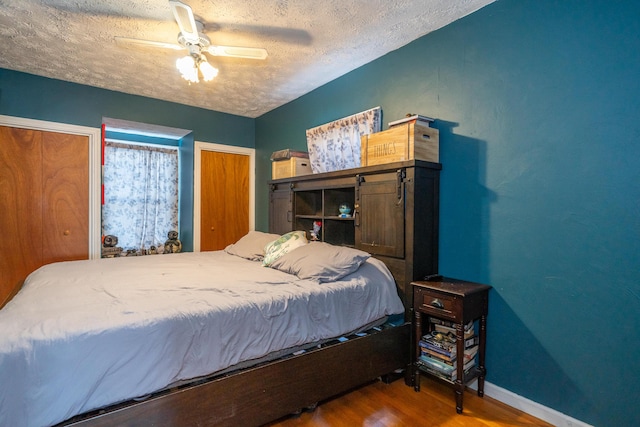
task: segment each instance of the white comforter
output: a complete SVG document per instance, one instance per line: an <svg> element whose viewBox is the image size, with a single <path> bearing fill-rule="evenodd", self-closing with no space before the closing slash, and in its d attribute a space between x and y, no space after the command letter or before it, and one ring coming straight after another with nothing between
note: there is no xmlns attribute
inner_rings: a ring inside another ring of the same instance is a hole
<svg viewBox="0 0 640 427"><path fill-rule="evenodd" d="M29 276L22 290L0 312L0 426L42 426L54 424L84 412L159 390L174 382L209 374L240 362L260 357L273 351L342 335L383 316L403 312L392 277L381 262L371 258L356 272L338 282L317 284L220 251L56 263L42 267Z"/></svg>

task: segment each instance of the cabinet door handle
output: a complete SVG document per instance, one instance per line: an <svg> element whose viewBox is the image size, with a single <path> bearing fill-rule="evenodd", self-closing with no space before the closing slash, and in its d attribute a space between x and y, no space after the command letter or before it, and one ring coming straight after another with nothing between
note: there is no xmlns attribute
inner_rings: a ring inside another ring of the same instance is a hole
<svg viewBox="0 0 640 427"><path fill-rule="evenodd" d="M432 306L439 309L443 309L444 307L444 305L442 301L438 299L434 299L430 304Z"/></svg>

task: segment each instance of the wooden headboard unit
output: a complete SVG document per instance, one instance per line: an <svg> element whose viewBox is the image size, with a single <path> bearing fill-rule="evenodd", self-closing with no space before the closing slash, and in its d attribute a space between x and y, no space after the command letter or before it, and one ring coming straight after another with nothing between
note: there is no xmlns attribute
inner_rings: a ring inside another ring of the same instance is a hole
<svg viewBox="0 0 640 427"><path fill-rule="evenodd" d="M411 306L411 295L410 282L438 272L439 180L441 164L415 160L403 162L287 178L270 181L269 203L269 232L281 234L294 230L312 230L314 221L322 221L321 239L329 243L352 246L370 253L385 263L393 274L408 313ZM348 217L341 217L338 207L345 202L353 208Z"/></svg>

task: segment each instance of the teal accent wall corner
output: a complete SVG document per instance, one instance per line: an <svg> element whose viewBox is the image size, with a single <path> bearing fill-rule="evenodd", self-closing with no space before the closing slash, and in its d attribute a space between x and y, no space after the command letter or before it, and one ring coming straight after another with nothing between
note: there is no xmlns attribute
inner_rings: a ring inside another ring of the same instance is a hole
<svg viewBox="0 0 640 427"><path fill-rule="evenodd" d="M179 166L180 182L180 201L179 210L180 226L179 235L185 252L192 252L194 245L194 148L194 138L193 133L189 133L179 141L180 153L180 162Z"/></svg>
<svg viewBox="0 0 640 427"><path fill-rule="evenodd" d="M179 232L184 251L193 251L193 215L194 195L193 191L194 141L209 142L251 148L255 148L255 120L249 118L138 96L42 77L0 68L0 114L5 115L61 123L100 128L104 117L177 128L193 131L180 141L180 228ZM117 132L109 135L117 139Z"/></svg>
<svg viewBox="0 0 640 427"><path fill-rule="evenodd" d="M586 423L598 426L640 426L640 410L635 401L640 392L635 358L640 352L640 336L637 319L640 308L640 160L640 55L640 5L634 2L558 0L500 0L464 18L419 39L256 119L259 178L267 181L270 175L269 153L282 148L306 149L305 129L376 106L382 106L384 124L410 112L435 117L440 134L441 185L440 228L440 272L445 275L493 285L488 320L487 381ZM257 199L260 229L267 229L268 192L265 185Z"/></svg>

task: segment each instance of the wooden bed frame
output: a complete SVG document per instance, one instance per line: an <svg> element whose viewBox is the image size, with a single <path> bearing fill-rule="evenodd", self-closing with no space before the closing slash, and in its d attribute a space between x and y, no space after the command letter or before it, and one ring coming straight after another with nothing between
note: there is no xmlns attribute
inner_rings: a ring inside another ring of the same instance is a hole
<svg viewBox="0 0 640 427"><path fill-rule="evenodd" d="M158 426L259 426L316 405L320 402L371 381L404 370L406 384L412 385L410 362L410 323L384 329L292 356L159 393L139 402L132 401L71 419L57 426L101 427L149 425ZM270 232L281 234L296 229L292 219L296 215L295 191L308 191L325 194L325 189L351 189L357 202L361 204L361 222L370 221L377 227L396 227L403 235L403 258L376 251L378 247L374 245L364 247L388 266L396 281L405 309L405 319L410 320L412 307L410 280L437 273L438 257L439 164L414 160L383 165L270 181ZM398 195L404 193L402 222L380 216L381 206L364 206L360 194L377 190L381 183L395 190L385 195L384 203L399 206ZM367 236L358 234L356 244L367 241Z"/></svg>
<svg viewBox="0 0 640 427"><path fill-rule="evenodd" d="M393 376L399 370L408 368L409 359L410 323L394 327L383 327L379 330L373 330L363 336L351 336L347 341L331 343L295 356L281 359L162 392L141 401L131 401L73 418L57 426L107 427L116 426L238 426L262 425L307 408L312 408L320 402L380 377Z"/></svg>

